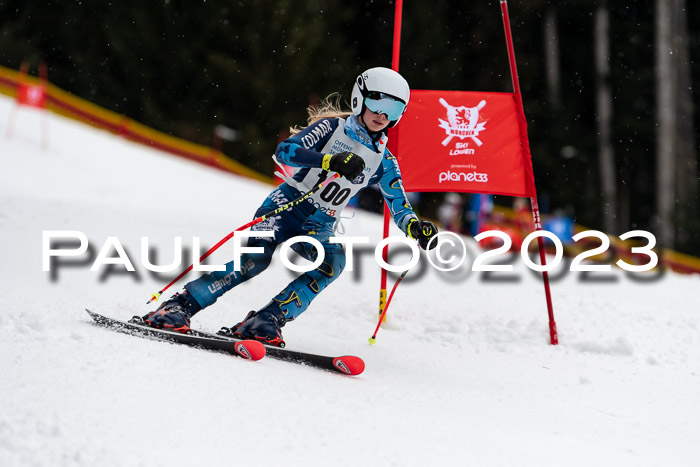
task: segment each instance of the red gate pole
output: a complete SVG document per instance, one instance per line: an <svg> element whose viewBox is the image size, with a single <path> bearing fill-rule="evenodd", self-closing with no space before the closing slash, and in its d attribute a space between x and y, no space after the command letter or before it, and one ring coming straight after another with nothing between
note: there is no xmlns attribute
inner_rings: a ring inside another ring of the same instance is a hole
<svg viewBox="0 0 700 467"><path fill-rule="evenodd" d="M501 0L501 8L504 27L508 51L510 68L520 128L521 144L527 160L525 166L527 173L528 185L533 216L536 231L542 230L541 225L539 208L538 204L530 150L527 134L527 128L517 72L513 42L510 26L507 3L507 0ZM550 337L550 341L552 345L558 345L558 335L553 310L548 273L547 271L542 271L549 319ZM541 264L546 266L546 258L542 236L537 237Z"/></svg>
<svg viewBox="0 0 700 467"><path fill-rule="evenodd" d="M12 105L6 127L5 135L8 139L12 137L13 133L16 116L17 111L20 104L20 99L21 89L26 77L27 73L28 73L29 63L25 61L21 63L20 69L17 80L17 94L15 100Z"/></svg>
<svg viewBox="0 0 700 467"><path fill-rule="evenodd" d="M46 150L48 147L49 125L45 103L42 107L41 125L42 141L42 149ZM48 93L48 77L47 64L43 61L39 66L40 85L45 95Z"/></svg>
<svg viewBox="0 0 700 467"><path fill-rule="evenodd" d="M399 68L400 42L403 0L396 0L392 59L392 70L398 72ZM380 290L379 305L379 315L382 315L387 302L387 271L382 268L381 271ZM391 214L385 200L383 214L383 238L389 237L390 222ZM382 258L386 263L388 255L388 245L382 249ZM393 143L392 147L398 147L397 142L393 139L396 135L394 130L390 129L392 136L389 141ZM386 315L383 319L386 320Z"/></svg>

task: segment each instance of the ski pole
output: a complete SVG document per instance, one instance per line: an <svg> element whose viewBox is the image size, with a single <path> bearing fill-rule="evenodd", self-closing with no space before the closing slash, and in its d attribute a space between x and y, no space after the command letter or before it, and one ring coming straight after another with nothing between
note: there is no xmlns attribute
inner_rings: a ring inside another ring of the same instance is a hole
<svg viewBox="0 0 700 467"><path fill-rule="evenodd" d="M402 272L402 273L395 283L388 298L387 302L381 315L373 336L369 338L369 343L373 345L376 343L376 336L386 314L390 304L395 291L398 285L402 280L409 270L408 269Z"/></svg>
<svg viewBox="0 0 700 467"><path fill-rule="evenodd" d="M294 200L280 206L274 210L258 217L244 225L236 229L222 239L199 258L200 263L209 256L222 245L232 238L236 232L244 230L255 225L292 207L297 205L306 200L315 193L326 185L331 181L339 177L339 174L335 173L334 175L321 181L314 187ZM153 294L146 304L157 301L162 293L178 281L194 268L194 263L185 270L157 293Z"/></svg>

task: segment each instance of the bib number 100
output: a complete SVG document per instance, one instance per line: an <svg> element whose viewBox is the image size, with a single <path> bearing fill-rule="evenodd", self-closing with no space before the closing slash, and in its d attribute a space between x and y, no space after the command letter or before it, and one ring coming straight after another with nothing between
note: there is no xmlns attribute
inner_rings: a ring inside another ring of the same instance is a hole
<svg viewBox="0 0 700 467"><path fill-rule="evenodd" d="M346 201L351 193L351 188L345 188L341 189L339 184L335 182L330 182L325 188L319 195L321 199L325 202L329 203L334 206L339 206Z"/></svg>

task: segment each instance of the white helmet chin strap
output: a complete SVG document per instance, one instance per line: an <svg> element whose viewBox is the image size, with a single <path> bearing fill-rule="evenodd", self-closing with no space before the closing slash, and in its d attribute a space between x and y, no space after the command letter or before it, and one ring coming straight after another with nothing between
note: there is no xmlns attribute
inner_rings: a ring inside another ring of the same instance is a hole
<svg viewBox="0 0 700 467"><path fill-rule="evenodd" d="M378 149L377 143L386 132L389 127L388 125L379 131L371 131L366 124L364 120L364 112L357 116L358 120L369 135L373 145L375 152L379 152L379 147Z"/></svg>

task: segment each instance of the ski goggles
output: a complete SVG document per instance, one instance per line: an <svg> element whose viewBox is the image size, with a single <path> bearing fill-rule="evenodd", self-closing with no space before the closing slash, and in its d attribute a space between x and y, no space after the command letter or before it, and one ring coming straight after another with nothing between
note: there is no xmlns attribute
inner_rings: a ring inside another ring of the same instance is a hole
<svg viewBox="0 0 700 467"><path fill-rule="evenodd" d="M399 119L403 113L406 107L405 103L390 95L378 92L370 92L365 99L365 106L371 111L378 114L385 114L390 121L395 121Z"/></svg>

